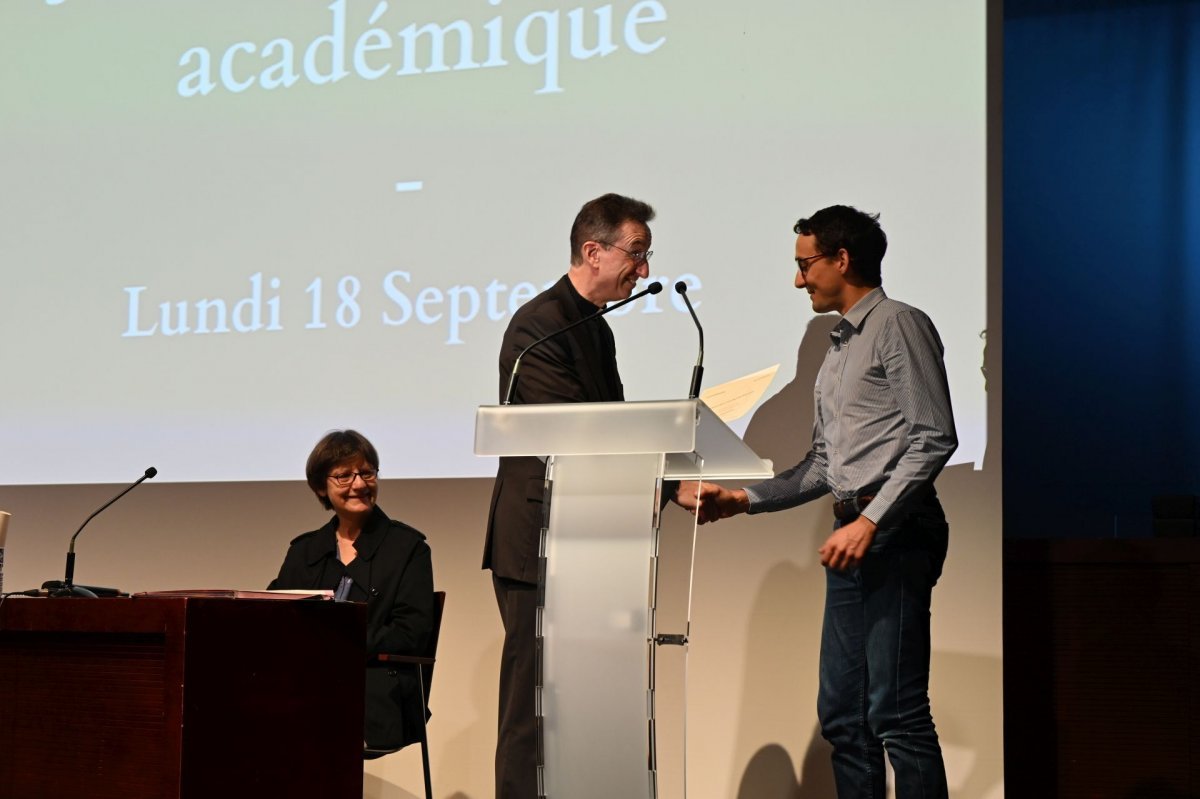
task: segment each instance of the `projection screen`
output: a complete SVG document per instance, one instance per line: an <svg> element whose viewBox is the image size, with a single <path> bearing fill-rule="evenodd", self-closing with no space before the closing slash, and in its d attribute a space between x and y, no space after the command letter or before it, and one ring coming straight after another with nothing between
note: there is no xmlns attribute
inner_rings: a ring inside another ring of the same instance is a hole
<svg viewBox="0 0 1200 799"><path fill-rule="evenodd" d="M550 0L273 1L22 0L0 9L0 176L0 409L0 484L126 482L154 464L165 481L294 480L311 446L325 430L353 426L375 440L385 477L483 476L495 465L471 454L475 407L497 402L499 341L514 310L567 270L570 223L583 201L613 190L654 204L652 279L687 282L706 333L706 386L780 363L772 393L791 377L812 307L794 287L793 222L824 206L842 202L878 213L891 241L883 272L887 292L928 312L942 334L961 444L953 462L982 462L985 444L985 33L983 1L655 0L555 3ZM696 332L678 296L666 292L610 315L627 399L685 397L696 352Z"/></svg>

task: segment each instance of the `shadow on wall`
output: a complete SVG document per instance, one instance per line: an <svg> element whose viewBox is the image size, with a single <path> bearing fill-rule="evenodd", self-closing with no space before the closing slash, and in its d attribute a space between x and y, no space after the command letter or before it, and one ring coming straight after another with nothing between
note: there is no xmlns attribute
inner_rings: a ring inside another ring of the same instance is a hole
<svg viewBox="0 0 1200 799"><path fill-rule="evenodd" d="M818 371L831 342L829 335L840 319L836 314L825 314L813 318L808 324L798 350L795 376L774 395L763 403L755 413L746 430L744 440L760 457L771 460L777 473L799 462L811 447L814 415L813 390Z"/></svg>
<svg viewBox="0 0 1200 799"><path fill-rule="evenodd" d="M782 799L815 799L835 794L827 747L815 723L815 699L818 681L814 653L819 645L824 579L814 552L828 533L824 501L800 510L737 521L760 526L759 545L783 553L801 554L801 562L782 561L771 568L759 586L747 627L745 650L748 654L736 739L738 754L748 757L735 794L740 799L775 797ZM798 350L795 377L760 407L746 429L745 440L760 456L772 460L777 473L800 461L811 447L814 412L812 388L830 342L829 334L840 318L833 314L817 316L809 322ZM766 733L771 738L796 742L795 729L810 729L798 781L793 757L785 746L773 742L754 751Z"/></svg>
<svg viewBox="0 0 1200 799"><path fill-rule="evenodd" d="M792 796L801 797L832 796L828 749L815 729L818 676L816 652L819 646L823 584L820 564L811 556L806 564L778 563L763 578L749 616L744 646L746 661L733 741L738 762L748 763L739 780L738 797ZM791 548L811 550L822 535L814 522L797 518L810 531L799 535L789 529L785 535L792 539ZM798 784L789 747L798 754L801 747L805 749L803 780ZM788 761L788 773L780 773L782 758ZM812 729L807 738L799 731ZM803 792L788 792L802 786ZM774 742L763 748L763 741Z"/></svg>
<svg viewBox="0 0 1200 799"><path fill-rule="evenodd" d="M764 517L741 517L720 524L741 526L775 562L760 581L746 629L747 662L735 738L735 761L746 764L736 788L737 798L782 797L808 799L835 795L829 747L816 726L817 656L824 598L824 578L815 552L830 531L828 499L793 510ZM1002 684L1000 656L934 651L931 670L934 711L944 749L952 791L965 797L992 796L1003 790L1002 751L988 748L985 742L998 740L998 720L1002 718L1002 692L991 688ZM989 620L994 599L971 595L971 587L997 580L980 525L1000 510L990 482L996 476L964 465L945 470L938 484L952 527L950 566L956 571L945 580L954 584L951 594L969 591L962 608L945 606L947 585L935 592L934 612L945 636L974 648L975 637L965 636L956 628ZM777 472L796 464L810 448L813 414L812 388L838 317L826 314L810 321L798 351L796 377L762 405L748 427L744 440L762 456L772 458ZM805 748L798 776L795 769L801 747Z"/></svg>
<svg viewBox="0 0 1200 799"><path fill-rule="evenodd" d="M796 777L795 766L790 756L784 748L775 744L764 746L751 759L747 766L738 789L737 799L827 799L837 794L829 764L830 750L827 743L820 737L818 728L814 727L812 738L801 767L800 781Z"/></svg>
<svg viewBox="0 0 1200 799"><path fill-rule="evenodd" d="M946 759L948 777L954 796L985 797L1003 795L1003 760L999 751L982 753L975 750L978 742L994 738L994 720L999 717L1002 698L997 692L977 690L979 684L993 684L1000 679L1001 661L997 658L934 652L932 666L937 693L954 697L954 703L937 703L937 723ZM791 756L779 743L763 746L748 761L736 793L737 799L823 799L836 795L830 762L831 748L820 736L819 725L814 724L798 777ZM1192 796L1157 789L1153 784L1146 784L1126 799L1197 799ZM799 725L804 714L797 712L795 721Z"/></svg>

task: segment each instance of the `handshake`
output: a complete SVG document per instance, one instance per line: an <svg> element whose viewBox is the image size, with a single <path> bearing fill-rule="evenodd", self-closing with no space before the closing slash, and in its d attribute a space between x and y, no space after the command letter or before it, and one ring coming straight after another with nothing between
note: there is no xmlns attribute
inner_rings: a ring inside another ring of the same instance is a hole
<svg viewBox="0 0 1200 799"><path fill-rule="evenodd" d="M749 511L749 499L744 489L729 490L717 484L698 481L681 481L673 501L695 515L699 524L716 521ZM863 516L859 516L853 520L837 528L817 551L823 566L840 571L853 569L861 565L874 538L877 529L875 522Z"/></svg>
<svg viewBox="0 0 1200 799"><path fill-rule="evenodd" d="M744 489L729 490L717 484L697 481L683 481L679 484L674 500L677 504L695 515L699 524L703 524L730 517L749 510L749 500Z"/></svg>

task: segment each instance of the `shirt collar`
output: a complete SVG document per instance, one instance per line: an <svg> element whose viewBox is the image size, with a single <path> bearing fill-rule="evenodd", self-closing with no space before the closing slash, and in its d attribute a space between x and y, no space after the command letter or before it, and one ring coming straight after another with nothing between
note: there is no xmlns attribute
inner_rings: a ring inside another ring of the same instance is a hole
<svg viewBox="0 0 1200 799"><path fill-rule="evenodd" d="M831 338L837 345L847 338L851 330L860 331L867 316L882 301L887 298L881 286L873 289L857 301L846 313L830 333Z"/></svg>

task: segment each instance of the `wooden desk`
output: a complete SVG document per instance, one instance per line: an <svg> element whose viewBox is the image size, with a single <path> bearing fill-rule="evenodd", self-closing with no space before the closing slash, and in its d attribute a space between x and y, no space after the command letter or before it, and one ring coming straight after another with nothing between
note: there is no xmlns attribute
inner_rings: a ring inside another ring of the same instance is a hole
<svg viewBox="0 0 1200 799"><path fill-rule="evenodd" d="M201 799L278 796L331 798L361 796L365 634L365 606L334 602L139 597L95 599L7 599L0 607L0 797L87 796L91 799L146 797Z"/></svg>

